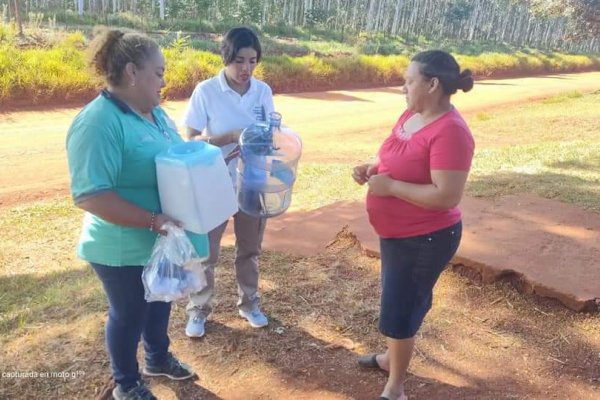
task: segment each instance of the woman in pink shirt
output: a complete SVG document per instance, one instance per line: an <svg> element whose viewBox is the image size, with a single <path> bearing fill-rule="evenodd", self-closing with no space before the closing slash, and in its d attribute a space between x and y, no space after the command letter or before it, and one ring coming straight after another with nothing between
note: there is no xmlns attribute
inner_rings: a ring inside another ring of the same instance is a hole
<svg viewBox="0 0 600 400"><path fill-rule="evenodd" d="M387 351L383 354L372 354L358 358L359 365L390 371L388 380L379 400L405 400L404 381L414 346L415 336L432 303L432 290L440 274L456 252L461 238L461 214L457 206L461 199L471 164L474 148L473 137L464 120L451 103L449 98L459 89L466 92L472 89L474 81L469 70L462 71L454 58L446 52L434 50L420 53L413 57L406 71L403 91L406 95L407 107L392 130L390 135L381 146L377 158L373 163L360 165L353 169L353 178L359 184L368 184L367 207L370 222L380 238L382 288L379 330L387 338Z"/></svg>

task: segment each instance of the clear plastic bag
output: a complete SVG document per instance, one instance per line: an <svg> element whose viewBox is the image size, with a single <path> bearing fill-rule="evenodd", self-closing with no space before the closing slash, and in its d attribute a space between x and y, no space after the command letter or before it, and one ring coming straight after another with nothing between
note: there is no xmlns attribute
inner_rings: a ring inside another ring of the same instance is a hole
<svg viewBox="0 0 600 400"><path fill-rule="evenodd" d="M161 229L167 230L168 234L157 238L150 259L143 269L142 278L145 290L145 299L149 302L157 301L170 302L185 297L191 293L199 291L207 285L204 269L201 263L202 259L197 254L191 242L183 229L171 223L167 223Z"/></svg>

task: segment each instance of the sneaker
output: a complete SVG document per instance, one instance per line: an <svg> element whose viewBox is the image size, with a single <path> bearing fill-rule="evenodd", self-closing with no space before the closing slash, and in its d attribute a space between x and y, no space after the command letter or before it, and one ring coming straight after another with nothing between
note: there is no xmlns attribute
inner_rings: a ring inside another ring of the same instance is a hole
<svg viewBox="0 0 600 400"><path fill-rule="evenodd" d="M159 366L152 366L146 365L143 370L143 374L149 376L165 376L171 379L176 380L184 380L193 377L195 374L191 368L191 367L183 363L178 360L170 353L168 353L168 357L165 363Z"/></svg>
<svg viewBox="0 0 600 400"><path fill-rule="evenodd" d="M251 326L255 328L259 328L264 327L268 325L268 320L266 316L257 308L249 312L244 311L240 309L239 311L239 315L247 320Z"/></svg>
<svg viewBox="0 0 600 400"><path fill-rule="evenodd" d="M185 332L188 337L193 338L199 338L205 336L205 326L206 318L198 316L191 316L188 321L186 327Z"/></svg>
<svg viewBox="0 0 600 400"><path fill-rule="evenodd" d="M143 382L138 381L136 386L132 388L128 391L123 391L118 384L112 391L112 395L115 400L157 400L157 399Z"/></svg>

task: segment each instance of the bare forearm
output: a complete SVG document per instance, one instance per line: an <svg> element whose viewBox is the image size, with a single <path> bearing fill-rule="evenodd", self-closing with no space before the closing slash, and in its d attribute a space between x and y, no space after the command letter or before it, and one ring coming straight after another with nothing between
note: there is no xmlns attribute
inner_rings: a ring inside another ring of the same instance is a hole
<svg viewBox="0 0 600 400"><path fill-rule="evenodd" d="M418 184L395 180L392 183L390 189L391 195L421 207L431 209L438 209L442 210L452 208L458 205L460 197L453 193L449 193L442 190L434 184Z"/></svg>
<svg viewBox="0 0 600 400"><path fill-rule="evenodd" d="M237 143L241 130L237 130L231 131L221 135L209 136L205 135L198 131L188 127L188 138L191 140L199 140L206 141L215 146L221 147L233 143Z"/></svg>
<svg viewBox="0 0 600 400"><path fill-rule="evenodd" d="M152 212L139 207L125 200L113 191L108 191L85 199L77 203L78 207L107 221L114 224L125 226L143 228L150 228L152 222Z"/></svg>

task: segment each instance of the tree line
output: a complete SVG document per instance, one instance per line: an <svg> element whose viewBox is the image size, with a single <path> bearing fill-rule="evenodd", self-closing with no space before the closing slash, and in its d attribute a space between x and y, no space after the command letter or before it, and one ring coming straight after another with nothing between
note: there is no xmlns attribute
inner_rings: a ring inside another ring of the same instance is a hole
<svg viewBox="0 0 600 400"><path fill-rule="evenodd" d="M455 39L469 41L481 40L544 49L556 49L592 53L600 53L600 0L0 0L8 17L41 12L46 14L70 12L81 15L104 16L111 14L127 13L157 20L200 19L215 22L240 22L260 26L287 26L326 29L340 32L341 36L365 32L416 38L424 37L432 40Z"/></svg>

